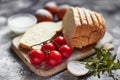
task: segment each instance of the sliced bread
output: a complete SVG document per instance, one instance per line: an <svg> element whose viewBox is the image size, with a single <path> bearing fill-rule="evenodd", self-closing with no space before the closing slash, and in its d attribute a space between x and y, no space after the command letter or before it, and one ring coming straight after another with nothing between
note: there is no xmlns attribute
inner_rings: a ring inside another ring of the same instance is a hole
<svg viewBox="0 0 120 80"><path fill-rule="evenodd" d="M67 11L64 17L62 25L64 29L63 30L64 37L65 37L68 45L72 45L72 41L71 40L72 36L74 36L73 32L74 33L75 33L75 29L81 25L80 19L79 16L77 9L73 8L75 7L70 7Z"/></svg>
<svg viewBox="0 0 120 80"><path fill-rule="evenodd" d="M84 8L75 7L74 10L72 10L70 9L74 9L72 8L68 9L68 10L65 15L63 19L63 34L64 36L67 40L68 45L69 45L73 48L80 48L90 45L97 43L104 35L106 30L106 27L105 22L101 14ZM78 22L75 19L79 14L79 17L78 17L77 17L77 19L79 18L80 21L81 22ZM79 24L80 23L80 24L81 25L76 25L77 23ZM69 14L71 13L75 13L75 14ZM73 11L76 11L76 13L75 12ZM75 18L72 18L73 17Z"/></svg>
<svg viewBox="0 0 120 80"><path fill-rule="evenodd" d="M61 22L57 23L53 22L42 22L40 23L39 23L27 30L23 35L20 40L20 46L26 49L30 50L31 49L31 45L32 46L36 44L40 44L39 43L43 42L52 38L56 35L57 31L60 31L62 28ZM41 47L39 46L35 46L32 48L36 49L39 49Z"/></svg>

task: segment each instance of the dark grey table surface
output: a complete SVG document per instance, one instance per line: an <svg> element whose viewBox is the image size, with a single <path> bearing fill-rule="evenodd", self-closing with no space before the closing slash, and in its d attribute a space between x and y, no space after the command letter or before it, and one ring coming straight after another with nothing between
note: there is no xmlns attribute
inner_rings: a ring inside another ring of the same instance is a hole
<svg viewBox="0 0 120 80"><path fill-rule="evenodd" d="M32 13L32 14L38 9L43 7L43 5L48 1L46 0L0 0L0 80L113 80L113 78L109 76L108 75L107 73L103 74L100 79L91 75L90 75L83 77L78 77L71 75L68 71L64 71L50 77L45 78L43 77L38 76L31 71L20 59L13 51L11 48L11 42L14 37L16 37L16 33L15 35L8 27L6 22L8 18L9 17L15 14L22 13ZM114 52L115 52L119 55L116 57L120 58L120 0L56 0L56 1L59 5L62 4L69 4L74 6L85 7L99 12L102 13L106 21L107 27L107 31L112 34L114 40L113 41L115 48ZM116 70L118 71L113 71L113 74L116 79L114 80L120 80L120 70Z"/></svg>

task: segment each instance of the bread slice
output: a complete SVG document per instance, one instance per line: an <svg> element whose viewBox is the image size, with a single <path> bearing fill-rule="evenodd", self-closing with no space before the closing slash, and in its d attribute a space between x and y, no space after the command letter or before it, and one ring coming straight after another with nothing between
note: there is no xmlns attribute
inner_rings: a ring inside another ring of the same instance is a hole
<svg viewBox="0 0 120 80"><path fill-rule="evenodd" d="M104 29L105 28L107 28L103 25L105 25L105 22L103 16L99 13L95 13L96 16L98 20L99 24L100 27Z"/></svg>
<svg viewBox="0 0 120 80"><path fill-rule="evenodd" d="M73 48L80 48L90 45L97 43L104 35L106 30L106 26L103 18L101 14L100 16L99 13L92 11L89 10L84 8L79 8L78 7L74 8L78 11L78 14L74 14L74 15L69 13L70 11L75 11L73 10L68 9L68 12L67 10L66 14L63 19L63 31L67 31L66 33L64 32L63 34L64 36L67 40L68 45L69 45ZM74 16L78 15L79 15L79 19L81 24L80 25L76 25L75 22L79 24L75 19L70 17L70 16ZM72 13L74 13L74 12L70 12ZM73 21L75 23L72 23ZM103 26L105 28L102 28ZM71 20L72 22L70 22ZM67 24L64 24L65 23ZM102 24L102 27L101 26Z"/></svg>
<svg viewBox="0 0 120 80"><path fill-rule="evenodd" d="M80 26L81 25L78 12L77 9L73 8L75 7L70 7L67 11L64 17L62 25L64 29L63 30L64 37L65 37L68 45L70 45L72 44L71 41L72 43L71 39L74 34L76 28ZM65 27L64 28L64 26L65 26Z"/></svg>
<svg viewBox="0 0 120 80"><path fill-rule="evenodd" d="M51 22L43 22L39 23L35 25L26 31L23 35L20 40L20 46L26 49L30 50L32 45L38 44L45 41L50 39L54 37L56 34L58 30L59 32L62 28L62 26L60 22L59 23ZM35 46L32 48L37 49L41 48L39 47L41 46Z"/></svg>
<svg viewBox="0 0 120 80"><path fill-rule="evenodd" d="M87 25L88 25L86 16L85 15L83 8L80 8L76 7L77 11L78 11L79 17L81 24L80 26L76 27L74 35L72 38L71 43L75 45L71 45L71 47L77 47L81 48L84 46L82 45L87 45L88 41L88 39L86 35L87 34L88 34L87 30L88 32L87 28L88 30ZM81 30L84 28L85 31Z"/></svg>
<svg viewBox="0 0 120 80"><path fill-rule="evenodd" d="M93 22L90 14L90 10L83 8L87 21L87 24L92 27L93 27Z"/></svg>

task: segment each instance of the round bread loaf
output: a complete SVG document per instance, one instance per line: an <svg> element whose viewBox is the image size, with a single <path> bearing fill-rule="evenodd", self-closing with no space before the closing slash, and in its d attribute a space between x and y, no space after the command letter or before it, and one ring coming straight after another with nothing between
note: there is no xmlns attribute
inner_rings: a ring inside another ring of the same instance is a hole
<svg viewBox="0 0 120 80"><path fill-rule="evenodd" d="M70 7L67 11L63 19L63 25L62 23L63 29L63 35L66 39L67 40L67 44L73 48L80 48L90 45L97 43L104 35L106 30L106 27L105 22L103 16L99 13L83 8L74 7Z"/></svg>

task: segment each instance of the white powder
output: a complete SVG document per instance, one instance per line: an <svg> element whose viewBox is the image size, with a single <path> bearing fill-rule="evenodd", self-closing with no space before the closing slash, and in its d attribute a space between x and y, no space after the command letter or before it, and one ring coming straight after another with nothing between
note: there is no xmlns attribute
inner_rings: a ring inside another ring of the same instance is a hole
<svg viewBox="0 0 120 80"><path fill-rule="evenodd" d="M36 18L34 16L27 14L21 14L13 16L8 19L9 22L8 22L10 29L14 31L15 32L20 32L18 33L23 32L28 28L35 24L36 24Z"/></svg>
<svg viewBox="0 0 120 80"><path fill-rule="evenodd" d="M14 18L10 20L10 24L14 26L15 27L21 28L25 28L30 26L34 24L34 19L32 17L28 16L17 16L19 17L14 17Z"/></svg>

